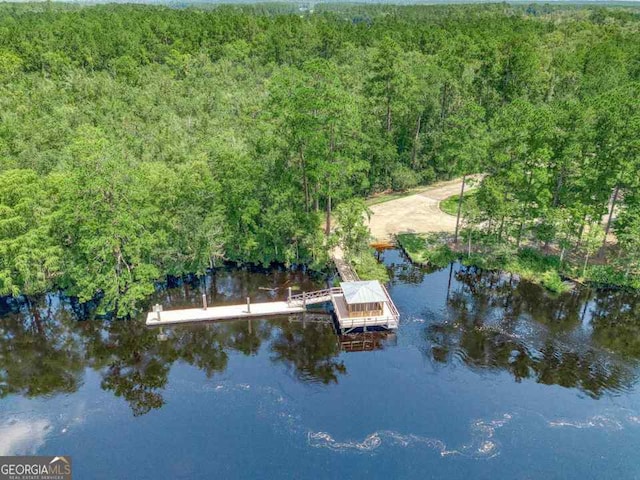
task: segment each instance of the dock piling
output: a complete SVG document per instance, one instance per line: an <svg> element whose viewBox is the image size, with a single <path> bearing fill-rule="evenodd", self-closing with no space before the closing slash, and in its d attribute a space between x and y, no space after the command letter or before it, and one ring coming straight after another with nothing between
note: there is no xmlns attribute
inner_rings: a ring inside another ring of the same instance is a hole
<svg viewBox="0 0 640 480"><path fill-rule="evenodd" d="M207 310L208 305L207 304L207 298L206 294L203 294L202 297L203 306L203 310Z"/></svg>
<svg viewBox="0 0 640 480"><path fill-rule="evenodd" d="M160 312L162 311L162 305L160 304L155 304L154 306L154 310L156 313L156 317L158 322L162 321L161 320L161 316Z"/></svg>
<svg viewBox="0 0 640 480"><path fill-rule="evenodd" d="M250 297L247 297L247 313L251 313L250 302Z"/></svg>

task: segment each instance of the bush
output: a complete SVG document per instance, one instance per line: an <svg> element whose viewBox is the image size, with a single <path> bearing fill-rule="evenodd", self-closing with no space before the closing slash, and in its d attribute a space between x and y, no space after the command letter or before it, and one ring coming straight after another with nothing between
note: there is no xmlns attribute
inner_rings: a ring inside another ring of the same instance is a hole
<svg viewBox="0 0 640 480"><path fill-rule="evenodd" d="M426 265L428 264L440 268L444 267L457 258L457 254L450 249L441 235L433 234L426 235L420 234L398 234L396 238L398 243L413 262L417 264Z"/></svg>
<svg viewBox="0 0 640 480"><path fill-rule="evenodd" d="M391 174L392 180L392 188L395 190L404 190L418 186L419 180L416 174L410 169L404 165L398 164L393 170Z"/></svg>
<svg viewBox="0 0 640 480"><path fill-rule="evenodd" d="M551 291L555 293L560 293L565 291L569 288L562 280L559 275L557 271L553 270L548 270L542 274L541 280L541 284L546 288Z"/></svg>
<svg viewBox="0 0 640 480"><path fill-rule="evenodd" d="M351 258L350 261L361 280L378 280L383 283L387 283L390 279L385 265L377 261L373 253L373 250L369 250L361 253Z"/></svg>

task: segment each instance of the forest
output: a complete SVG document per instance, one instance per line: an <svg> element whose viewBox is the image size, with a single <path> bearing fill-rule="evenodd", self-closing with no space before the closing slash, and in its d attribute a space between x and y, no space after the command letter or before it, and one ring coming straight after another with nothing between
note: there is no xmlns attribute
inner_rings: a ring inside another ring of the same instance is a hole
<svg viewBox="0 0 640 480"><path fill-rule="evenodd" d="M377 192L402 190L476 172L486 174L465 217L461 233L515 246L556 244L563 253L580 247L593 257L608 235L615 234L616 246L604 253L627 275L640 271L640 9L536 5L377 6L317 5L313 11L278 5L169 8L139 5L78 6L46 3L0 4L0 295L35 295L58 288L83 302L99 298L101 311L123 316L132 313L166 276L201 274L225 261L262 265L277 263L322 268L326 261L332 211Z"/></svg>

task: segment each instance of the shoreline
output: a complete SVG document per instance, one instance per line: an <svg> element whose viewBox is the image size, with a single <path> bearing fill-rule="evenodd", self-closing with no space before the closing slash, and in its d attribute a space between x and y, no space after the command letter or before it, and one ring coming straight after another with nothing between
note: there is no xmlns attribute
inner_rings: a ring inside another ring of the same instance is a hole
<svg viewBox="0 0 640 480"><path fill-rule="evenodd" d="M557 294L569 292L579 285L593 288L623 290L640 293L640 279L632 276L625 278L610 265L588 265L588 271L585 277L575 274L580 272L581 267L568 261L561 263L556 255L550 255L530 247L510 250L508 255L500 251L475 251L468 255L462 251L451 249L450 245L437 235L413 233L396 234L396 245L412 264L423 267L443 268L451 262L458 261L465 266L471 266L482 269L517 275L521 279L541 286L551 293Z"/></svg>

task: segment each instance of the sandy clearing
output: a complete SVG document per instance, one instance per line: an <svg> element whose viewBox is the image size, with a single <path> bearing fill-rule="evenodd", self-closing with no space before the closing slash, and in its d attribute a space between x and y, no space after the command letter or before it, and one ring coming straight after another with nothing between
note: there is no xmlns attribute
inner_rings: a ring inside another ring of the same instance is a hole
<svg viewBox="0 0 640 480"><path fill-rule="evenodd" d="M374 205L370 207L372 213L369 225L373 239L380 242L389 241L396 233L419 233L449 231L454 232L456 218L441 211L439 207L440 201L460 192L461 184L461 178L449 181L437 183L421 191L409 196Z"/></svg>

